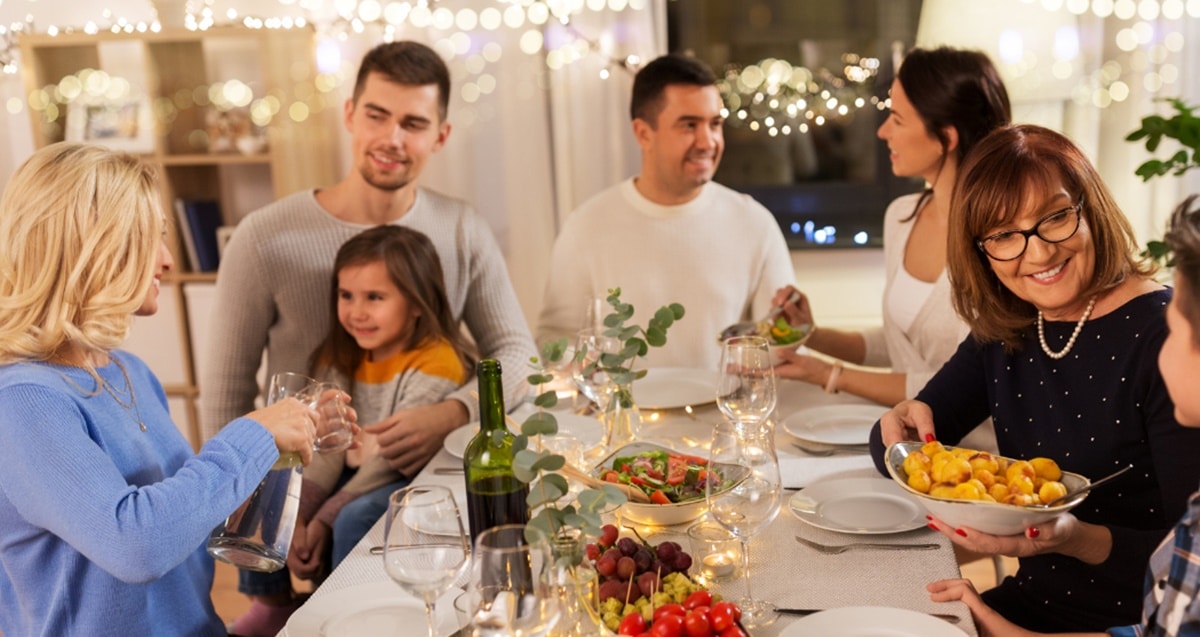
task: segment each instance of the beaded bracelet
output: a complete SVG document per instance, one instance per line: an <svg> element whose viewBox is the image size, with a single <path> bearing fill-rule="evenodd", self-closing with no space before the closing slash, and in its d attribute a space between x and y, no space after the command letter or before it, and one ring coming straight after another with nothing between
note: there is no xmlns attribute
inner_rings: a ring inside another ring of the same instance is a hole
<svg viewBox="0 0 1200 637"><path fill-rule="evenodd" d="M834 363L824 388L825 393L832 394L838 393L837 382L843 369L843 365L840 361Z"/></svg>

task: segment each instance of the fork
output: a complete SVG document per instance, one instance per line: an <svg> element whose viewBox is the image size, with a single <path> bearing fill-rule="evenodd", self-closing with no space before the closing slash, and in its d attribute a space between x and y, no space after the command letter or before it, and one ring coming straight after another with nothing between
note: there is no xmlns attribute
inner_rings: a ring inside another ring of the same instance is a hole
<svg viewBox="0 0 1200 637"><path fill-rule="evenodd" d="M796 541L804 545L826 554L840 554L852 549L906 550L936 550L941 546L935 543L915 544L900 544L866 543L835 545L825 545L799 536L795 536Z"/></svg>
<svg viewBox="0 0 1200 637"><path fill-rule="evenodd" d="M869 444L855 445L828 445L820 443L801 442L793 440L792 445L805 454L818 457L824 457L842 453L849 454L856 454L867 453L869 450Z"/></svg>

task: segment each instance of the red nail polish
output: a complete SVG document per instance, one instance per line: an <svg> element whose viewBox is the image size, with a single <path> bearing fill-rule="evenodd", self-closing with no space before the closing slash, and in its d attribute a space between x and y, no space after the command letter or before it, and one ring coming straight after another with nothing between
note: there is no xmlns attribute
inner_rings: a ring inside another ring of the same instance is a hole
<svg viewBox="0 0 1200 637"><path fill-rule="evenodd" d="M1039 537L1040 533L1039 529L1035 527L1031 527L1027 529L1027 536L1031 539L1035 539Z"/></svg>
<svg viewBox="0 0 1200 637"><path fill-rule="evenodd" d="M924 437L924 441L927 443L935 441L935 436L931 433L927 433Z"/></svg>
<svg viewBox="0 0 1200 637"><path fill-rule="evenodd" d="M939 530L937 526L937 525L932 522L930 522L926 525L931 529L937 531Z"/></svg>
<svg viewBox="0 0 1200 637"><path fill-rule="evenodd" d="M955 529L955 533L961 536L962 537L967 537L967 533L961 529Z"/></svg>
<svg viewBox="0 0 1200 637"><path fill-rule="evenodd" d="M926 515L925 518L930 521L934 520L933 519L931 515Z"/></svg>

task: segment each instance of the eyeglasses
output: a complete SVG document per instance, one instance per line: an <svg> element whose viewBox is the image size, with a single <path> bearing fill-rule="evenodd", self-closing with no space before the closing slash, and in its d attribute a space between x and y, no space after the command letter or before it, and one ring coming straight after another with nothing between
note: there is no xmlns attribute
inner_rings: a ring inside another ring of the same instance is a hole
<svg viewBox="0 0 1200 637"><path fill-rule="evenodd" d="M1009 261L1021 257L1027 249L1029 237L1036 235L1044 242L1055 244L1065 241L1073 236L1079 229L1082 205L1082 201L1069 207L1053 212L1039 220L1033 228L1028 230L1016 230L1000 232L983 238L976 241L976 246L990 258L999 261Z"/></svg>

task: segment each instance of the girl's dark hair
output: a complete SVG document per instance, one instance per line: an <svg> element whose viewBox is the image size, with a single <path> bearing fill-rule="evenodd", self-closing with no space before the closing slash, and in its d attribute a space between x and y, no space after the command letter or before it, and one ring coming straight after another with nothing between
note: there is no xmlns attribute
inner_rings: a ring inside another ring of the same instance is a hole
<svg viewBox="0 0 1200 637"><path fill-rule="evenodd" d="M944 151L950 143L945 128L953 127L958 133L958 144L954 153L957 164L961 166L968 152L991 131L1011 123L1011 107L1005 86L990 59L983 52L941 47L934 49L913 49L905 57L897 74L897 79L925 126L940 142ZM905 221L915 218L926 198L933 192L926 189L913 212Z"/></svg>
<svg viewBox="0 0 1200 637"><path fill-rule="evenodd" d="M1200 346L1200 298L1196 298L1200 291L1200 206L1192 207L1200 201L1200 195L1194 194L1186 198L1172 213L1169 227L1164 239L1171 252L1176 286L1174 293L1174 300L1182 315L1192 326L1193 338Z"/></svg>
<svg viewBox="0 0 1200 637"><path fill-rule="evenodd" d="M953 305L978 342L1003 341L1008 352L1018 349L1022 333L1033 325L1038 309L1001 284L988 258L975 243L993 229L1009 224L1039 197L1049 197L1062 187L1074 203L1081 203L1081 223L1086 225L1094 253L1094 267L1091 278L1080 292L1080 298L1088 298L1116 286L1129 277L1150 277L1157 269L1154 264L1137 256L1139 249L1133 229L1085 154L1063 134L1034 125L1014 125L995 130L979 143L959 171L951 202L947 254Z"/></svg>
<svg viewBox="0 0 1200 637"><path fill-rule="evenodd" d="M340 272L347 267L383 262L390 279L409 303L421 311L415 320L410 348L417 348L442 340L448 341L468 371L472 365L473 349L461 331L451 309L445 289L443 270L434 246L427 236L420 232L403 226L383 225L366 230L346 241L338 251L331 279L330 329L326 337L309 357L309 369L314 374L319 366L329 366L351 380L366 353L338 321L338 281Z"/></svg>

